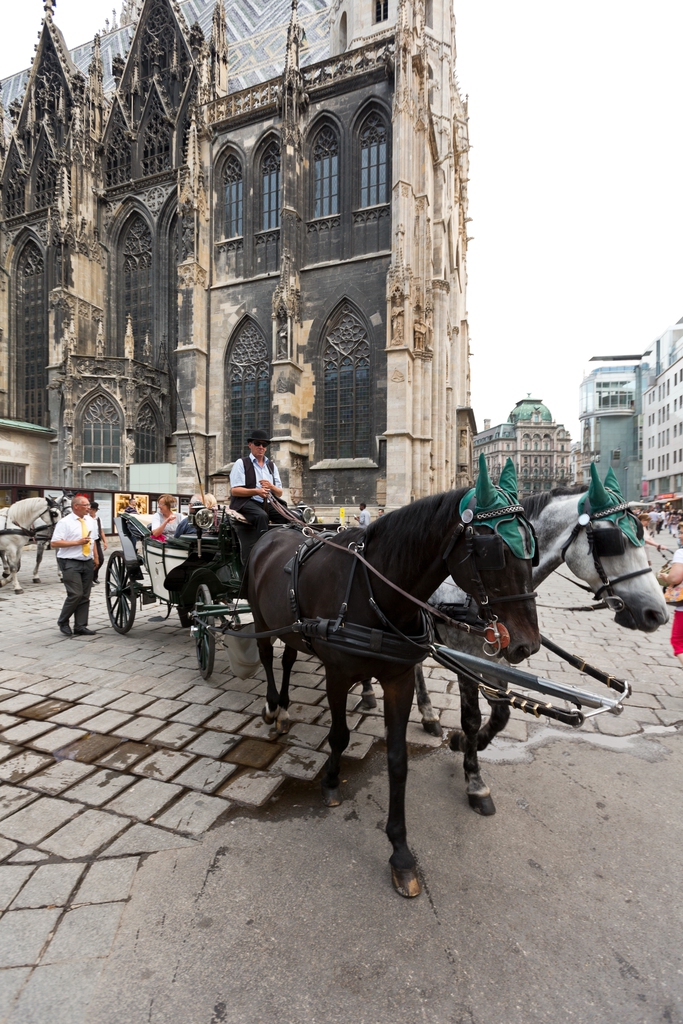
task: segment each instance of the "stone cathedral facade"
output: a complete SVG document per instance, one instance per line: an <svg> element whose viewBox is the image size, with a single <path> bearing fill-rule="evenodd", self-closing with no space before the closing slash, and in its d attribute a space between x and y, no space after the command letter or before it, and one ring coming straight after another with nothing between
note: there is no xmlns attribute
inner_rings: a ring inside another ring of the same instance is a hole
<svg viewBox="0 0 683 1024"><path fill-rule="evenodd" d="M289 500L304 499L320 508L363 501L388 508L470 481L474 422L470 406L466 281L468 146L467 111L455 78L455 24L450 0L229 0L126 0L119 24L71 53L57 27L52 0L48 1L32 68L2 83L0 267L0 418L44 427L49 485L126 491L131 464L176 464L178 494L197 489L191 438L205 485L226 496L229 470L252 426L267 427Z"/></svg>

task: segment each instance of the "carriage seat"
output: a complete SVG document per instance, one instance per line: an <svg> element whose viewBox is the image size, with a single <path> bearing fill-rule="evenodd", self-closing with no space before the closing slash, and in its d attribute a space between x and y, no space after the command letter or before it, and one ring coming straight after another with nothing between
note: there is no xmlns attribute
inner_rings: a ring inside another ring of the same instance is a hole
<svg viewBox="0 0 683 1024"><path fill-rule="evenodd" d="M149 531L151 522L153 518L153 514L129 514L129 521L133 521L138 523L143 526Z"/></svg>

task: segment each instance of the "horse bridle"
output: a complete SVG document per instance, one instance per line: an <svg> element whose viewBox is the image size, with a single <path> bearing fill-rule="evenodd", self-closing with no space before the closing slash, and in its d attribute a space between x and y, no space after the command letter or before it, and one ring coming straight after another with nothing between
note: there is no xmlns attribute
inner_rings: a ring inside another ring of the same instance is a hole
<svg viewBox="0 0 683 1024"><path fill-rule="evenodd" d="M625 512L634 519L636 518L631 511L628 502L622 502L599 512L583 512L579 515L578 520L561 552L562 561L565 561L566 552L582 531L585 530L590 553L592 557L595 569L602 583L597 590L577 584L582 588L594 594L595 601L602 599L607 606L617 613L625 608L625 602L613 589L615 585L652 572L651 566L610 579L603 565L595 544L595 532L592 525L594 520L599 521L619 512Z"/></svg>
<svg viewBox="0 0 683 1024"><path fill-rule="evenodd" d="M29 537L30 540L49 540L49 538L40 538L38 535L46 530L53 531L61 516L59 505L50 496L44 496L43 500L47 502L46 511L50 511L51 523L38 527L33 524L27 528L17 526L16 528L10 529L0 529L0 536L17 535ZM43 512L36 516L36 523L45 512ZM57 518L53 518L53 511L57 511Z"/></svg>

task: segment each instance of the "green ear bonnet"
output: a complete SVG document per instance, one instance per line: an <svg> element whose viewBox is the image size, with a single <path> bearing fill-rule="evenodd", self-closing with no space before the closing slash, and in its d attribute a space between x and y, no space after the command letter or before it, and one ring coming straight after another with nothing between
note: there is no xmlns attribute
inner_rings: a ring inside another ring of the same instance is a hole
<svg viewBox="0 0 683 1024"><path fill-rule="evenodd" d="M580 497L578 504L578 514L588 512L593 520L609 520L619 527L630 542L635 546L640 547L644 545L644 539L637 537L637 527L633 514L629 512L628 508L620 508L616 511L607 514L603 514L609 509L626 504L618 483L616 476L611 467L606 474L604 485L600 480L595 463L591 463L590 474L591 478L588 492Z"/></svg>
<svg viewBox="0 0 683 1024"><path fill-rule="evenodd" d="M468 507L474 514L473 524L489 526L499 535L517 558L529 559L534 557L536 546L534 535L524 519L520 518L517 477L514 464L509 457L502 472L497 488L492 482L488 472L485 458L482 452L479 459L479 473L475 488L468 490L461 500L459 508L461 516Z"/></svg>

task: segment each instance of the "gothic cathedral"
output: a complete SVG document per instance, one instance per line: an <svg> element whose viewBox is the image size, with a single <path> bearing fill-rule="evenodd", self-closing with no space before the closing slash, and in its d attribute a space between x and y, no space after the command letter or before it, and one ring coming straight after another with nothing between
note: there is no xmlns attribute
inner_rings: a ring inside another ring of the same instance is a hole
<svg viewBox="0 0 683 1024"><path fill-rule="evenodd" d="M468 147L467 111L455 77L455 26L451 0L228 0L125 0L120 20L87 45L69 51L55 20L53 0L48 0L32 68L3 82L0 112L0 418L41 428L46 454L39 484L126 491L131 465L176 466L178 494L196 490L194 448L204 484L225 498L229 472L252 426L267 428L289 501L305 500L320 509L361 501L390 508L470 481L474 419L470 407L466 280Z"/></svg>

